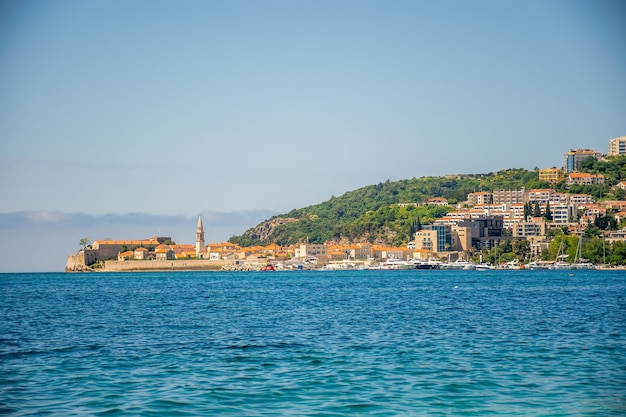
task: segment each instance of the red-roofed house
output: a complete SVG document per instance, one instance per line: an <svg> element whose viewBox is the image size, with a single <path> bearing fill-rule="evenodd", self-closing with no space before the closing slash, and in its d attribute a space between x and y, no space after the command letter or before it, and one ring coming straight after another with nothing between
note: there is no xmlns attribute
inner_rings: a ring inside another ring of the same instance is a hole
<svg viewBox="0 0 626 417"><path fill-rule="evenodd" d="M576 184L579 185L586 185L603 184L605 180L604 175L600 174L578 173L575 172L568 175L567 184L572 185Z"/></svg>

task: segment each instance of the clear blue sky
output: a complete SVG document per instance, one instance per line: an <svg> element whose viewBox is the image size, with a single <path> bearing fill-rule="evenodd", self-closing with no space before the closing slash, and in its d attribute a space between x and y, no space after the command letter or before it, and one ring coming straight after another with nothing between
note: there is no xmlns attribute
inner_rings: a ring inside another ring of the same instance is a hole
<svg viewBox="0 0 626 417"><path fill-rule="evenodd" d="M40 211L95 214L135 212L191 216L206 210L221 212L261 209L282 212L316 203L360 187L382 181L452 173L481 173L512 167L532 168L561 165L564 153L575 146L607 151L608 139L626 134L626 7L624 1L531 1L340 1L163 1L145 0L0 1L0 213Z"/></svg>

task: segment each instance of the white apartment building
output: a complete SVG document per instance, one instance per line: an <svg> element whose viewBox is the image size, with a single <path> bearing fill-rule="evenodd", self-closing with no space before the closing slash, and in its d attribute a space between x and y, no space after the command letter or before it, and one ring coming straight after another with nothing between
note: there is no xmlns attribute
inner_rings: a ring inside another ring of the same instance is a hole
<svg viewBox="0 0 626 417"><path fill-rule="evenodd" d="M437 222L441 220L450 221L455 221L455 223L460 221L465 220L470 218L470 209L460 209L462 210L458 210L450 212L449 212L443 217L437 220Z"/></svg>
<svg viewBox="0 0 626 417"><path fill-rule="evenodd" d="M445 216L435 220L435 224L442 225L455 225L461 221L465 220L465 218L463 217Z"/></svg>
<svg viewBox="0 0 626 417"><path fill-rule="evenodd" d="M593 204L594 202L593 198L591 195L587 194L570 194L569 196L569 200L570 204L580 205L585 204Z"/></svg>
<svg viewBox="0 0 626 417"><path fill-rule="evenodd" d="M482 204L490 204L492 201L492 193L490 192L476 192L468 194L467 198L468 204L470 207Z"/></svg>
<svg viewBox="0 0 626 417"><path fill-rule="evenodd" d="M606 210L598 204L592 204L583 204L578 207L579 210L585 210L586 222L591 224L597 218L601 216L606 216Z"/></svg>
<svg viewBox="0 0 626 417"><path fill-rule="evenodd" d="M504 203L512 205L513 204L525 204L528 200L528 191L523 188L519 190L494 190L492 194L492 200L494 204L499 204Z"/></svg>
<svg viewBox="0 0 626 417"><path fill-rule="evenodd" d="M512 217L515 219L523 220L524 218L524 204L512 204L510 207L510 212L512 213Z"/></svg>
<svg viewBox="0 0 626 417"><path fill-rule="evenodd" d="M437 251L438 234L437 230L420 230L415 233L415 237L414 241L416 250Z"/></svg>
<svg viewBox="0 0 626 417"><path fill-rule="evenodd" d="M512 235L515 237L542 236L546 234L547 229L547 225L545 221L538 219L534 219L530 221L521 221L515 222L512 228Z"/></svg>
<svg viewBox="0 0 626 417"><path fill-rule="evenodd" d="M553 218L553 222L558 224L569 223L576 213L576 209L572 205L565 203L560 203L554 204L550 204L551 213ZM542 208L545 210L545 207Z"/></svg>
<svg viewBox="0 0 626 417"><path fill-rule="evenodd" d="M529 201L536 202L543 206L550 202L551 207L553 203L566 203L568 200L568 194L564 193L559 193L552 189L532 189L529 193Z"/></svg>
<svg viewBox="0 0 626 417"><path fill-rule="evenodd" d="M475 210L483 210L485 215L486 214L491 214L491 212L498 212L507 211L508 209L509 204L505 203L501 203L495 204L496 203L493 204L478 204L473 206L474 211Z"/></svg>
<svg viewBox="0 0 626 417"><path fill-rule="evenodd" d="M609 141L608 156L626 155L626 136L619 136L621 137L610 139Z"/></svg>
<svg viewBox="0 0 626 417"><path fill-rule="evenodd" d="M295 248L295 258L322 257L327 257L327 246L324 244L301 244Z"/></svg>

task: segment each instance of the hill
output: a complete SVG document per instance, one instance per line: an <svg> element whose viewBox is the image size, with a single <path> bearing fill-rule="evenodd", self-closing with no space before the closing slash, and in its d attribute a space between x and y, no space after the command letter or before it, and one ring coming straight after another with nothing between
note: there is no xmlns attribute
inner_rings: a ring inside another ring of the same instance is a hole
<svg viewBox="0 0 626 417"><path fill-rule="evenodd" d="M273 243L287 245L306 240L312 243L322 243L329 240L344 241L367 241L375 243L401 245L409 241L409 236L423 224L431 222L447 213L451 208L426 205L420 205L432 197L442 197L453 203L465 200L468 193L496 189L516 189L522 186L537 187L545 185L538 181L538 170L530 171L523 169L507 169L496 173L416 178L392 182L388 181L351 191L322 203L291 211L283 215L276 216L247 231L243 235L233 237L229 240L242 246ZM400 202L407 204L399 207Z"/></svg>
<svg viewBox="0 0 626 417"><path fill-rule="evenodd" d="M613 195L610 185L594 186L567 186L564 181L554 186L539 180L539 170L506 169L501 171L485 174L453 175L442 177L423 177L370 185L344 194L319 204L293 210L288 213L274 217L245 232L240 236L234 236L229 241L243 246L262 245L273 243L285 246L302 241L313 243L323 243L327 241L366 242L401 246L407 243L416 230L451 211L452 207L429 205L425 204L429 198L444 197L452 204L466 200L468 194L476 191L510 190L522 188L555 188L563 192L590 193L596 198L624 198L624 193ZM626 157L617 157L606 162L590 161L583 168L583 172L604 173L609 185L626 178Z"/></svg>

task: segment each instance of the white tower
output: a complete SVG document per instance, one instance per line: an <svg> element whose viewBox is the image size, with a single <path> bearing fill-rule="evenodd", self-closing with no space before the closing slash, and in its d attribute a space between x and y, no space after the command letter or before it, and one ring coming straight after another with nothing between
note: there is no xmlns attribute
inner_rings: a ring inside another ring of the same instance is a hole
<svg viewBox="0 0 626 417"><path fill-rule="evenodd" d="M203 226L201 216L199 216L198 223L197 222L196 241L196 255L199 259L205 247L204 234Z"/></svg>

